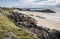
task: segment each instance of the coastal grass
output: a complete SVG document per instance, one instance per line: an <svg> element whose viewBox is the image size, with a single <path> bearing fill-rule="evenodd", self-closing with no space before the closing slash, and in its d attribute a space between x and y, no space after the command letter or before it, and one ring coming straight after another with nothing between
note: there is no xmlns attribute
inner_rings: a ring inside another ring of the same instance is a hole
<svg viewBox="0 0 60 39"><path fill-rule="evenodd" d="M10 32L12 32L21 38L18 39L38 39L40 38L35 38L33 34L31 33L26 32L19 27L15 25L16 24L12 22L7 16L3 15L1 16L0 17L0 39L5 38L3 37L7 37L5 36ZM8 34L7 38L9 36ZM12 39L14 39L13 37ZM6 33L7 33L7 34L6 35Z"/></svg>
<svg viewBox="0 0 60 39"><path fill-rule="evenodd" d="M13 13L13 9L2 9L2 13L7 14L11 13L12 11Z"/></svg>

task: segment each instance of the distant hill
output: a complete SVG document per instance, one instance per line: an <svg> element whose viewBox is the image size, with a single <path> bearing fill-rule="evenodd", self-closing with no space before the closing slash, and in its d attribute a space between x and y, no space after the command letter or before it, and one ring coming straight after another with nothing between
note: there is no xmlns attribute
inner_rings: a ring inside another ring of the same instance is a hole
<svg viewBox="0 0 60 39"><path fill-rule="evenodd" d="M55 13L55 11L49 9L37 8L16 8L23 11L33 11L40 12L51 13Z"/></svg>
<svg viewBox="0 0 60 39"><path fill-rule="evenodd" d="M30 10L33 11L39 12L50 13L54 13L56 12L49 9L42 9L40 10Z"/></svg>
<svg viewBox="0 0 60 39"><path fill-rule="evenodd" d="M46 10L40 10L40 12L52 13L56 13L55 12L49 9L44 9Z"/></svg>

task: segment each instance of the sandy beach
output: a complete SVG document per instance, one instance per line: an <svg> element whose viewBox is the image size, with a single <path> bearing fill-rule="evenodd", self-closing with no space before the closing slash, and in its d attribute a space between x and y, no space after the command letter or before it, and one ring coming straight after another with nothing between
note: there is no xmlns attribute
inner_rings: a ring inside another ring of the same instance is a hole
<svg viewBox="0 0 60 39"><path fill-rule="evenodd" d="M41 13L35 12L23 11L17 11L17 12L25 14L32 17L33 18L37 20L37 25L40 26L46 27L52 29L60 30L60 23L56 22L52 20L50 20L40 16ZM34 16L31 16L32 15Z"/></svg>

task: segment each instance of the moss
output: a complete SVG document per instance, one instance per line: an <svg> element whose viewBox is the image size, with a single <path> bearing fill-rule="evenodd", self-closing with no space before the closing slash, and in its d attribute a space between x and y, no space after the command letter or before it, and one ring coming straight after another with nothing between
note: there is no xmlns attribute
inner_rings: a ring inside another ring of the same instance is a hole
<svg viewBox="0 0 60 39"><path fill-rule="evenodd" d="M21 31L17 30L12 31L19 36L26 36L30 33L28 33L23 30L19 30Z"/></svg>

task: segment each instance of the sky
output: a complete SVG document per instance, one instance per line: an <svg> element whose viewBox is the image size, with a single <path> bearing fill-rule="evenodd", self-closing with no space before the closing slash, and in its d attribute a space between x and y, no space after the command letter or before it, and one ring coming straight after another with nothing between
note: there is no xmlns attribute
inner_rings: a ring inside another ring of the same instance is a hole
<svg viewBox="0 0 60 39"><path fill-rule="evenodd" d="M60 8L60 0L0 0L0 6L3 7L13 7L26 8Z"/></svg>

